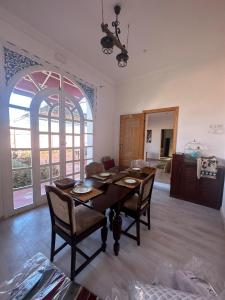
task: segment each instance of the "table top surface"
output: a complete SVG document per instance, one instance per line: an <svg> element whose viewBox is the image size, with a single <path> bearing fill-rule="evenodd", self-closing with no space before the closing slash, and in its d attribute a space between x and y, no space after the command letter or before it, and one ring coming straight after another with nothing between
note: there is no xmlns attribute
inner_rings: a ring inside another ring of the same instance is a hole
<svg viewBox="0 0 225 300"><path fill-rule="evenodd" d="M103 190L103 194L99 195L85 203L85 205L89 206L96 210L101 212L111 207L119 202L123 202L124 201L133 194L135 193L135 191L139 189L139 184L138 186L134 186L134 188L130 188L116 184L116 182L120 179L128 176L133 178L142 179L142 180L146 178L149 174L138 172L130 172L128 173L118 173L114 175L117 180L113 182L105 182L103 179L102 181L95 178L91 178L85 179L84 183L85 183L86 186L92 186L98 189ZM84 204L78 200L74 198L75 201ZM69 190L66 191L69 192Z"/></svg>

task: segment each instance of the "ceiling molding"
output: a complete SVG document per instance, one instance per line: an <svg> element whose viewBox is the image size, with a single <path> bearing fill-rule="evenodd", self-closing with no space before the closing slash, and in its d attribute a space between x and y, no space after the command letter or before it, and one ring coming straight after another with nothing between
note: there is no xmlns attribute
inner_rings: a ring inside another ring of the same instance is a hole
<svg viewBox="0 0 225 300"><path fill-rule="evenodd" d="M63 53L67 60L75 61L81 68L83 67L86 71L91 73L93 76L97 76L100 82L104 81L110 85L114 85L115 81L111 78L104 74L93 66L86 62L82 59L75 53L67 49L57 42L46 35L37 30L33 27L5 9L1 7L0 10L0 19L12 26L17 30L22 32L34 40L40 42L43 46L47 47L55 53ZM17 46L23 47L23 45L19 45ZM14 41L9 40L10 43ZM47 59L44 56L43 59Z"/></svg>

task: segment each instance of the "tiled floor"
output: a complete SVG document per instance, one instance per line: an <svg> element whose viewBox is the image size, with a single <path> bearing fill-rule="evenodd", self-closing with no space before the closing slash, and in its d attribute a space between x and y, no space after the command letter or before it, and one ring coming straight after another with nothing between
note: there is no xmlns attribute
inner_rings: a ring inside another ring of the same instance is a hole
<svg viewBox="0 0 225 300"><path fill-rule="evenodd" d="M188 261L191 257L196 256L216 266L221 275L221 278L225 278L225 232L221 216L219 211L178 200L173 199L168 196L168 192L154 189L153 194L151 215L152 225L151 232L141 225L141 245L139 248L134 241L124 236L121 239L121 250L118 258L113 255L113 240L111 232L109 231L107 252L101 254L84 270L76 277L76 281L80 283L104 299L106 296L111 294L112 286L126 290L132 280L140 280L146 282L151 282L155 275L156 268L164 261L177 265L181 265ZM0 281L7 279L17 272L26 260L38 252L41 252L49 258L50 242L50 221L48 208L44 206L39 208L0 222ZM55 264L68 274L70 269L70 248L66 247L63 251L56 256ZM87 241L83 242L81 246L87 253L100 245L100 233L98 232L90 237ZM78 255L78 263L82 261ZM125 222L130 221L127 217Z"/></svg>

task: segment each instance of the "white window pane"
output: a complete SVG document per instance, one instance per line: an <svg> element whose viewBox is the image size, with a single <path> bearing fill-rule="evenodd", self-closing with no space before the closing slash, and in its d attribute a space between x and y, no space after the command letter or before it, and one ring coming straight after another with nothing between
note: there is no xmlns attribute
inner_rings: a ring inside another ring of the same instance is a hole
<svg viewBox="0 0 225 300"><path fill-rule="evenodd" d="M73 126L72 125L73 123L69 121L66 121L65 124L66 133L72 133L73 127L72 129Z"/></svg>
<svg viewBox="0 0 225 300"><path fill-rule="evenodd" d="M72 136L70 135L66 135L66 147L72 147Z"/></svg>
<svg viewBox="0 0 225 300"><path fill-rule="evenodd" d="M73 172L73 163L66 163L66 175L72 174Z"/></svg>
<svg viewBox="0 0 225 300"><path fill-rule="evenodd" d="M58 133L59 131L59 120L56 120L52 119L51 122L51 132L55 132Z"/></svg>
<svg viewBox="0 0 225 300"><path fill-rule="evenodd" d="M73 159L73 149L66 149L66 161L72 161Z"/></svg>
<svg viewBox="0 0 225 300"><path fill-rule="evenodd" d="M53 165L52 168L52 177L55 178L60 176L60 166L58 165Z"/></svg>
<svg viewBox="0 0 225 300"><path fill-rule="evenodd" d="M41 115L48 116L50 107L46 101L42 101L39 109L39 114Z"/></svg>
<svg viewBox="0 0 225 300"><path fill-rule="evenodd" d="M20 168L24 168L31 167L32 163L31 152L30 150L19 150L15 151L12 151L11 155L12 157L12 168L15 169Z"/></svg>
<svg viewBox="0 0 225 300"><path fill-rule="evenodd" d="M60 154L59 150L52 150L52 154L51 152L52 156L52 163L56 163L59 162L60 158Z"/></svg>
<svg viewBox="0 0 225 300"><path fill-rule="evenodd" d="M74 149L74 160L79 160L80 158L80 149Z"/></svg>
<svg viewBox="0 0 225 300"><path fill-rule="evenodd" d="M40 134L39 137L39 142L40 148L48 148L49 146L48 134Z"/></svg>
<svg viewBox="0 0 225 300"><path fill-rule="evenodd" d="M10 130L11 148L31 148L31 136L30 131L24 130L12 129Z"/></svg>
<svg viewBox="0 0 225 300"><path fill-rule="evenodd" d="M51 147L54 148L59 148L59 135L51 135Z"/></svg>
<svg viewBox="0 0 225 300"><path fill-rule="evenodd" d="M74 172L76 173L80 172L80 162L74 162Z"/></svg>
<svg viewBox="0 0 225 300"><path fill-rule="evenodd" d="M85 133L93 133L93 122L87 122L86 120L85 125Z"/></svg>
<svg viewBox="0 0 225 300"><path fill-rule="evenodd" d="M74 121L78 121L79 122L80 121L80 117L79 113L77 109L76 108L73 112L73 115Z"/></svg>
<svg viewBox="0 0 225 300"><path fill-rule="evenodd" d="M19 190L15 190L13 193L13 199L14 209L18 209L18 208L33 204L33 188L31 187L29 188L27 188Z"/></svg>
<svg viewBox="0 0 225 300"><path fill-rule="evenodd" d="M32 185L32 170L30 169L25 169L21 170L17 170L12 172L13 182L13 188L19 188L28 186Z"/></svg>
<svg viewBox="0 0 225 300"><path fill-rule="evenodd" d="M85 146L93 146L93 135L91 134L85 134Z"/></svg>
<svg viewBox="0 0 225 300"><path fill-rule="evenodd" d="M31 103L32 99L31 97L21 95L13 92L10 97L10 104L16 105L24 107L29 108Z"/></svg>
<svg viewBox="0 0 225 300"><path fill-rule="evenodd" d="M48 132L48 119L46 118L39 118L39 131L44 132Z"/></svg>
<svg viewBox="0 0 225 300"><path fill-rule="evenodd" d="M85 150L85 154L84 155L85 159L88 159L93 158L93 147L86 147Z"/></svg>
<svg viewBox="0 0 225 300"><path fill-rule="evenodd" d="M9 108L10 126L12 127L25 128L29 129L30 127L30 115L29 111L27 111L19 109L13 108Z"/></svg>
<svg viewBox="0 0 225 300"><path fill-rule="evenodd" d="M92 120L92 112L89 104L86 98L84 98L79 102L82 109L84 115L84 119Z"/></svg>
<svg viewBox="0 0 225 300"><path fill-rule="evenodd" d="M74 124L74 133L76 134L80 134L80 123L76 122Z"/></svg>
<svg viewBox="0 0 225 300"><path fill-rule="evenodd" d="M76 136L74 136L74 147L80 147L80 135Z"/></svg>
<svg viewBox="0 0 225 300"><path fill-rule="evenodd" d="M40 167L40 176L41 180L46 180L50 178L50 171L49 166L44 166Z"/></svg>
<svg viewBox="0 0 225 300"><path fill-rule="evenodd" d="M49 151L40 151L40 164L42 165L49 164Z"/></svg>

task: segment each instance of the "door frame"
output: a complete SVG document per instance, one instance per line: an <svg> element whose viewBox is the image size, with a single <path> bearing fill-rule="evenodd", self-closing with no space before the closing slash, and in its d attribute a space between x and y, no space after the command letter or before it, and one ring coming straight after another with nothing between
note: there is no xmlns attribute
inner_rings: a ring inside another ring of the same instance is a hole
<svg viewBox="0 0 225 300"><path fill-rule="evenodd" d="M155 109L145 110L143 112L145 115L145 123L146 121L146 115L149 114L153 113L168 112L174 112L173 121L173 154L176 153L177 138L178 126L179 107L180 106L174 106L176 107L168 107ZM146 130L144 134L144 137L146 141ZM144 152L143 154L143 159L144 157Z"/></svg>

